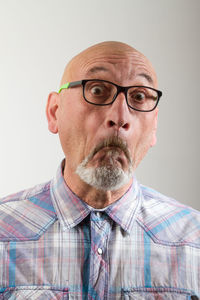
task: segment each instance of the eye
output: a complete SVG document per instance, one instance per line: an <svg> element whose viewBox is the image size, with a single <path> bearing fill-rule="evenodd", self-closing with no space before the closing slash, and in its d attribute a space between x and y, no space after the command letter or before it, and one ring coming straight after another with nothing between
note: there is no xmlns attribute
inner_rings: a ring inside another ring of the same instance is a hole
<svg viewBox="0 0 200 300"><path fill-rule="evenodd" d="M91 103L99 105L106 105L110 103L111 103L112 100L116 92L117 92L116 89L115 85L106 81L100 80L88 80L85 86L84 93L85 100Z"/></svg>
<svg viewBox="0 0 200 300"><path fill-rule="evenodd" d="M138 101L141 101L145 99L145 94L141 92L137 92L134 96L134 99Z"/></svg>
<svg viewBox="0 0 200 300"><path fill-rule="evenodd" d="M135 101L139 103L140 102L141 102L145 101L147 97L144 91L134 90L135 91L131 91L130 95L129 93L130 98L128 98L132 101Z"/></svg>
<svg viewBox="0 0 200 300"><path fill-rule="evenodd" d="M104 90L105 89L101 86L95 85L97 86L93 86L91 89L91 93L94 95L98 96L103 94Z"/></svg>

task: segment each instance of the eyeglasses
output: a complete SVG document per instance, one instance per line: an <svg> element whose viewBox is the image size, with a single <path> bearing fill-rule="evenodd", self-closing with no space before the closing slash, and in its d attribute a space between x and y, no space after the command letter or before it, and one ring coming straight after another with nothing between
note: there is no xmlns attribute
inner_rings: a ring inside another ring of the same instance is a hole
<svg viewBox="0 0 200 300"><path fill-rule="evenodd" d="M65 89L76 87L82 85L83 89L83 96L86 102L95 105L100 106L104 106L112 104L120 93L124 93L125 97L128 107L129 107L137 111L144 112L148 112L152 111L157 107L159 100L162 95L162 92L153 88L145 86L133 86L123 87L109 81L97 79L87 79L89 80L84 80L72 82L69 82L61 86L58 93Z"/></svg>

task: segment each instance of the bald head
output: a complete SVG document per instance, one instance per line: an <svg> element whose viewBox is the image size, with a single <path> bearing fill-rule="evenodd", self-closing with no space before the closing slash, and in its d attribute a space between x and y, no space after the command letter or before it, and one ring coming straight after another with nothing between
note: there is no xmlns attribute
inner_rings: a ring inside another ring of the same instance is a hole
<svg viewBox="0 0 200 300"><path fill-rule="evenodd" d="M85 72L85 70L89 69L89 66L96 61L105 61L110 60L111 62L115 60L116 64L118 59L135 60L136 68L138 63L138 67L142 65L145 66L151 72L151 77L149 73L149 78L153 77L152 78L155 87L157 87L157 79L156 74L150 62L144 55L134 48L127 44L121 42L113 41L108 41L96 44L86 49L71 59L71 60L67 65L64 71L61 81L61 86L67 82L85 79L83 76L83 68ZM131 70L126 70L129 71Z"/></svg>

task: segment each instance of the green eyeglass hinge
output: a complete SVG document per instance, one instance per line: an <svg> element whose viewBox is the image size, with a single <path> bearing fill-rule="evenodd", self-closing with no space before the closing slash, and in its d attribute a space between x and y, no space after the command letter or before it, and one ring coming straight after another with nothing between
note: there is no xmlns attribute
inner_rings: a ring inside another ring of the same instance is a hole
<svg viewBox="0 0 200 300"><path fill-rule="evenodd" d="M69 82L61 86L58 92L59 93L60 93L62 89L67 89L68 88L70 83Z"/></svg>

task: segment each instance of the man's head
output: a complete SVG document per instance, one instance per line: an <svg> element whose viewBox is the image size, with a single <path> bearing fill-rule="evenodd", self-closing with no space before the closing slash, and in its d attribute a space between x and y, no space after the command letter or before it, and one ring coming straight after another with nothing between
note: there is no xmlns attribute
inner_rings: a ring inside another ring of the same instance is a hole
<svg viewBox="0 0 200 300"><path fill-rule="evenodd" d="M129 100L127 103L123 90L119 92L114 102L108 105L95 105L84 101L89 99L89 102L95 102L100 100L95 100L91 93L97 93L97 99L102 90L102 86L97 82L90 82L86 88L88 91L84 100L83 93L83 87L80 85L66 89L62 89L60 93L50 93L47 106L47 115L50 132L58 133L64 153L66 157L65 168L65 177L69 182L72 177L76 181L78 176L84 182L98 189L111 190L119 189L123 185L130 184L133 172L148 150L152 146L156 143L157 111L157 107L153 111L145 112L134 110L131 106L133 101L131 97L135 97L135 89L130 90ZM155 72L151 64L145 56L133 48L126 44L118 42L105 42L93 46L85 50L73 58L66 67L61 82L61 86L69 82L91 79L105 80L124 87L133 86L147 86L154 89L157 89L157 80ZM140 88L137 92L137 105L140 105L146 91ZM103 83L104 93L110 94L110 84ZM151 93L151 102L155 100Z"/></svg>

